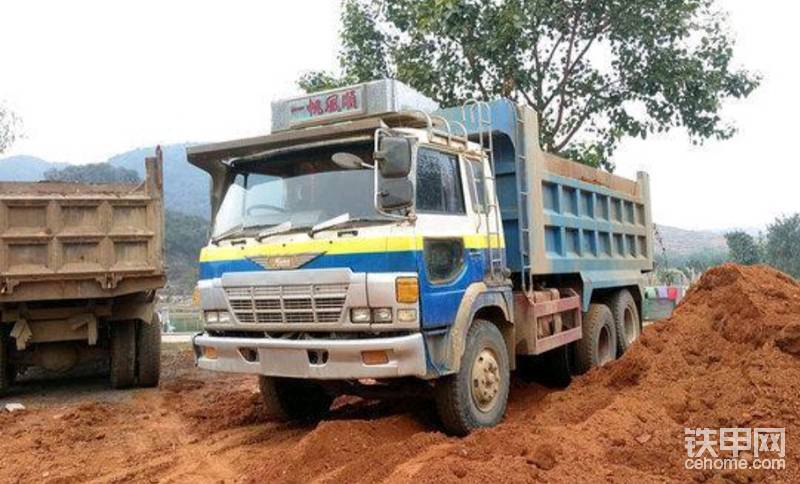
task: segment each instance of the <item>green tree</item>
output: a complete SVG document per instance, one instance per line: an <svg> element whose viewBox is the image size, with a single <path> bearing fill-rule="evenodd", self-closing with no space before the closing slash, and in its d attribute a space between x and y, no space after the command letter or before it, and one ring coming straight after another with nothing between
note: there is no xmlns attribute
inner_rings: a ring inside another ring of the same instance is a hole
<svg viewBox="0 0 800 484"><path fill-rule="evenodd" d="M134 184L140 181L139 175L136 171L112 165L108 163L93 163L95 164L73 165L59 169L54 168L46 171L43 175L44 179L48 181L54 181L78 183L119 183Z"/></svg>
<svg viewBox="0 0 800 484"><path fill-rule="evenodd" d="M754 237L743 231L734 231L724 234L729 251L729 256L732 261L739 264L750 265L761 263L763 259L761 248Z"/></svg>
<svg viewBox="0 0 800 484"><path fill-rule="evenodd" d="M676 127L684 128L693 142L731 137L736 129L720 117L721 106L725 99L746 97L759 84L760 76L732 66L733 40L728 31L726 14L711 0L343 0L339 73L312 72L300 77L299 86L309 92L386 77L399 79L449 107L472 97L487 99L504 96L527 104L537 111L543 148L594 165L614 169L609 158L623 137L642 137Z"/></svg>
<svg viewBox="0 0 800 484"><path fill-rule="evenodd" d="M169 210L165 210L165 246L167 265L167 273L168 283L167 292L175 294L190 294L197 282L198 276L197 259L201 249L207 242L208 238L209 222L204 218Z"/></svg>
<svg viewBox="0 0 800 484"><path fill-rule="evenodd" d="M0 103L0 153L5 152L13 143L17 138L19 134L20 124L20 120L18 116L6 106Z"/></svg>
<svg viewBox="0 0 800 484"><path fill-rule="evenodd" d="M790 216L778 217L767 229L766 252L766 260L770 265L791 275L796 278L800 278L800 212Z"/></svg>

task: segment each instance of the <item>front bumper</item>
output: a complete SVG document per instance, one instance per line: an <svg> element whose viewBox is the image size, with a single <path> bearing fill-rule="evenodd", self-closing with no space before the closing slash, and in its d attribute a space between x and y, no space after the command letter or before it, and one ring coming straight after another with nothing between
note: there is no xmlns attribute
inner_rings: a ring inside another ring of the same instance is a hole
<svg viewBox="0 0 800 484"><path fill-rule="evenodd" d="M291 340L264 338L218 337L200 334L192 338L198 367L214 371L254 374L277 377L331 380L370 378L391 378L407 376L425 377L426 373L425 347L422 333L404 336L366 339L332 340L323 339ZM366 365L361 358L364 351L387 351L388 363ZM204 356L203 347L215 348L216 353L215 359Z"/></svg>

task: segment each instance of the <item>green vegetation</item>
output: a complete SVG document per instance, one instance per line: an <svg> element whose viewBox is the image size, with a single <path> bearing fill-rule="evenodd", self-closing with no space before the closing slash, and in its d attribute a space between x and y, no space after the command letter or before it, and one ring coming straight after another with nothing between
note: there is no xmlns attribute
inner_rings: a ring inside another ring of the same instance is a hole
<svg viewBox="0 0 800 484"><path fill-rule="evenodd" d="M767 238L764 251L766 256L766 261L771 265L791 275L796 278L800 279L800 213L795 213L794 215L776 218L774 222L767 227Z"/></svg>
<svg viewBox="0 0 800 484"><path fill-rule="evenodd" d="M5 152L13 143L17 138L19 134L20 124L20 119L16 114L3 104L0 104L0 153Z"/></svg>
<svg viewBox="0 0 800 484"><path fill-rule="evenodd" d="M753 236L743 231L733 231L725 234L726 240L730 255L731 261L744 265L752 265L761 263L763 260L763 253L761 245Z"/></svg>
<svg viewBox="0 0 800 484"><path fill-rule="evenodd" d="M725 235L731 256L730 259L734 262L747 265L766 263L796 278L800 278L800 212L789 216L777 217L767 228L766 236L756 238L742 231L729 232Z"/></svg>
<svg viewBox="0 0 800 484"><path fill-rule="evenodd" d="M165 237L168 285L167 292L173 294L190 294L195 287L198 277L198 266L197 262L201 248L206 245L208 236L209 222L201 217L185 214L167 209L165 216Z"/></svg>
<svg viewBox="0 0 800 484"><path fill-rule="evenodd" d="M664 284L676 284L681 283L681 280L687 281L691 281L693 277L700 274L710 268L730 260L728 252L724 248L708 247L706 248L699 248L691 252L681 254L663 252L655 254L654 259L657 279Z"/></svg>
<svg viewBox="0 0 800 484"><path fill-rule="evenodd" d="M308 92L386 77L399 79L449 107L470 98L488 99L503 96L528 104L539 114L541 141L546 150L611 169L610 157L624 137L642 137L681 126L694 142L732 137L736 129L719 116L724 99L747 97L759 84L759 75L731 66L734 52L726 15L714 0L632 0L619 2L508 0L347 0L343 1L339 73L313 72L304 75L297 83Z"/></svg>
<svg viewBox="0 0 800 484"><path fill-rule="evenodd" d="M124 168L114 166L107 163L94 163L83 165L71 165L61 168L52 168L44 172L43 178L48 181L54 181L80 183L90 183L94 184L111 183L136 184L140 181L140 177L135 171Z"/></svg>

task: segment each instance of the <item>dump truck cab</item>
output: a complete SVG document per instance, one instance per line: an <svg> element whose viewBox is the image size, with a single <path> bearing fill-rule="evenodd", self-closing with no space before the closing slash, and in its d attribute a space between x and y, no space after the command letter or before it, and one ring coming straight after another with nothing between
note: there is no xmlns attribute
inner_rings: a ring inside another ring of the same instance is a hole
<svg viewBox="0 0 800 484"><path fill-rule="evenodd" d="M632 261L613 260L614 275L584 273L584 246L593 251L609 233L589 232L599 224L586 223L586 242L572 240L573 231L532 220L546 209L536 204L527 187L543 181L526 172L526 156L541 158L536 139L535 114L506 100L467 103L447 110L395 80L383 80L273 103L271 135L188 148L188 159L212 177L213 235L200 256L199 292L206 330L193 339L199 367L211 370L259 374L266 406L291 417L327 408L334 394L368 383L413 380L434 392L445 427L456 435L497 422L503 415L516 354L537 355L582 339L582 313L589 311L593 293L626 285L635 290L648 263L645 195L637 184L628 203L643 218L630 236L641 250ZM507 114L505 132L515 137L507 147L492 121ZM607 329L604 361L617 353L616 333ZM605 269L601 252L591 256L597 269ZM512 169L496 166L497 157L510 160ZM603 347L600 335L592 342L595 354ZM575 187L576 203L584 203L585 194ZM549 184L561 191L558 178ZM586 189L593 205L597 196ZM562 237L538 243L544 237Z"/></svg>

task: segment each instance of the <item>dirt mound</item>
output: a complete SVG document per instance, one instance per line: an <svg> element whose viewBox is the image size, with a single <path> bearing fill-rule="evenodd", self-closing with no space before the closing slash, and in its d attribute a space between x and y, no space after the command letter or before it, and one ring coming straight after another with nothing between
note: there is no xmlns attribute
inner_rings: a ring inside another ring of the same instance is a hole
<svg viewBox="0 0 800 484"><path fill-rule="evenodd" d="M715 479L800 481L800 359L797 355L800 318L800 283L770 268L723 265L707 272L670 319L646 328L640 341L618 361L576 380L568 390L543 394L540 387L515 385L507 418L496 428L479 431L462 440L446 438L429 427L416 426L408 416L385 418L376 422L353 420L323 423L275 459L256 466L250 477L254 480L304 481L313 478L326 483L341 480L415 482L587 482L603 480L653 482ZM685 469L684 428L786 427L786 470L698 471Z"/></svg>
<svg viewBox="0 0 800 484"><path fill-rule="evenodd" d="M166 406L190 422L194 430L199 433L208 434L224 430L265 422L267 418L265 410L261 404L257 386L252 378L232 376L226 379L215 379L205 380L186 377L181 377L164 385Z"/></svg>

